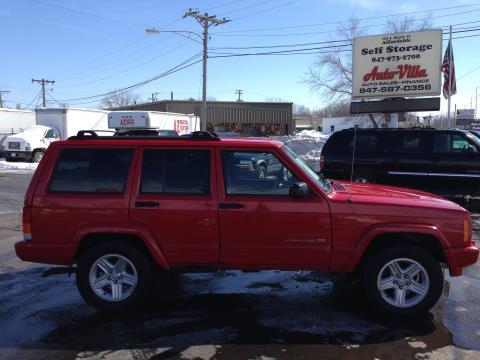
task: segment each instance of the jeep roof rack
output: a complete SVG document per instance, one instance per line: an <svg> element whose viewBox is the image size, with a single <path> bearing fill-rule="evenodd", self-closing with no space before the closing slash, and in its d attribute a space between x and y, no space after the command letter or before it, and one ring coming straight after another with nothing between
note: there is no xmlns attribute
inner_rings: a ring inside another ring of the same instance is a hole
<svg viewBox="0 0 480 360"><path fill-rule="evenodd" d="M148 140L208 140L219 141L220 139L216 133L208 131L196 131L189 134L183 135L178 137L160 136L147 136L143 135L137 136L101 136L96 132L103 132L106 130L82 130L78 131L77 135L69 137L68 140L88 140L97 139L120 140L139 140L143 139ZM115 133L114 130L110 132Z"/></svg>

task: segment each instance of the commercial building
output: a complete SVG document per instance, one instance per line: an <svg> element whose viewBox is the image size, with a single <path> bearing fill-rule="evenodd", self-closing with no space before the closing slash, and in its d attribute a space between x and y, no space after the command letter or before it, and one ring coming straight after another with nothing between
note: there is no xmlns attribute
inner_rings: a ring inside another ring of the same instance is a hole
<svg viewBox="0 0 480 360"><path fill-rule="evenodd" d="M232 102L222 101L207 101L207 129L211 131L216 131L237 132L245 136L264 136L292 134L295 130L295 123L292 117L292 103L280 102L252 102L236 101ZM194 100L163 100L152 102L109 109L110 110L134 110L155 111L201 115L201 110L202 102Z"/></svg>

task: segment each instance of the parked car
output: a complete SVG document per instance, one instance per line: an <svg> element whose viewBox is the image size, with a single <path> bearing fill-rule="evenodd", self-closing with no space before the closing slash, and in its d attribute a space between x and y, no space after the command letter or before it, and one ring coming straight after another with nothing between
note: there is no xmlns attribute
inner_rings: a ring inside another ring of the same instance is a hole
<svg viewBox="0 0 480 360"><path fill-rule="evenodd" d="M435 185L448 186L477 186L480 179L480 140L469 132L457 129L453 130L437 130L429 128L420 128L416 129L352 129L344 130L334 133L326 142L321 153L320 167L323 175L328 178L335 179L352 180L358 182L371 182L418 187ZM352 162L354 158L353 175L352 177ZM355 155L353 153L355 142Z"/></svg>
<svg viewBox="0 0 480 360"><path fill-rule="evenodd" d="M238 177L263 179L274 176L277 177L282 175L283 166L279 160L269 153L253 152L252 153L246 152L239 153L232 153L230 157L226 161L226 165L231 166L232 169Z"/></svg>
<svg viewBox="0 0 480 360"><path fill-rule="evenodd" d="M210 133L196 132L189 137L177 138L98 136L91 132L80 132L78 136L51 144L35 172L25 196L23 212L23 239L14 246L21 260L62 265L75 272L79 292L88 303L103 311L123 311L138 308L150 297L156 269L177 271L230 269L253 270L275 269L286 270L314 270L356 273L373 308L400 315L418 314L429 310L442 295L443 279L442 265L448 267L451 276L461 276L463 268L476 262L479 251L472 240L470 212L447 200L424 192L380 185L327 181L312 170L284 143L269 139L222 139ZM244 156L250 160L272 158L281 168L282 177L241 177L234 165Z"/></svg>

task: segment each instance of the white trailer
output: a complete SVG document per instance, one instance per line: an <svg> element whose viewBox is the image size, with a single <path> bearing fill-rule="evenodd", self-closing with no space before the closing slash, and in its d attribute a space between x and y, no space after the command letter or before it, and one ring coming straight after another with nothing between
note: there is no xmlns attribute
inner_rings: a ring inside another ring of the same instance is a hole
<svg viewBox="0 0 480 360"><path fill-rule="evenodd" d="M3 151L2 147L5 139L7 136L21 132L28 127L35 124L35 113L31 111L12 109L0 108L0 153L4 152Z"/></svg>
<svg viewBox="0 0 480 360"><path fill-rule="evenodd" d="M179 135L188 134L192 132L200 130L200 121L198 117L194 115L190 115L175 113L148 111L111 111L108 116L108 128L120 131L130 129L144 129L167 130L175 130Z"/></svg>
<svg viewBox="0 0 480 360"><path fill-rule="evenodd" d="M36 120L36 125L29 127L22 132L8 137L4 143L4 153L7 161L18 159L39 162L51 142L58 140L62 140L75 135L81 130L108 130L108 112L103 110L70 108L40 108L35 110Z"/></svg>

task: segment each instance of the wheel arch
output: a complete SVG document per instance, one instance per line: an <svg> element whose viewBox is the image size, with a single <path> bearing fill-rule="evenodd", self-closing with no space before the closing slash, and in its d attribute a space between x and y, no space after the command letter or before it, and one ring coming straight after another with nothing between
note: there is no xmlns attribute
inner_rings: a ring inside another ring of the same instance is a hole
<svg viewBox="0 0 480 360"><path fill-rule="evenodd" d="M361 268L369 256L387 247L402 244L407 244L420 247L433 255L438 262L448 264L448 260L443 249L448 246L448 242L440 231L436 227L427 225L419 225L415 224L411 226L407 224L396 224L385 227L381 227L374 229L364 236L359 242L355 248L353 253L355 254L347 266L348 270L352 271Z"/></svg>
<svg viewBox="0 0 480 360"><path fill-rule="evenodd" d="M76 262L86 250L99 243L107 241L117 241L129 244L141 251L162 269L169 269L170 267L163 253L154 240L148 238L149 237L135 231L124 231L114 232L106 230L96 229L97 230L85 231L78 234L75 242L76 246L74 253L74 261Z"/></svg>

